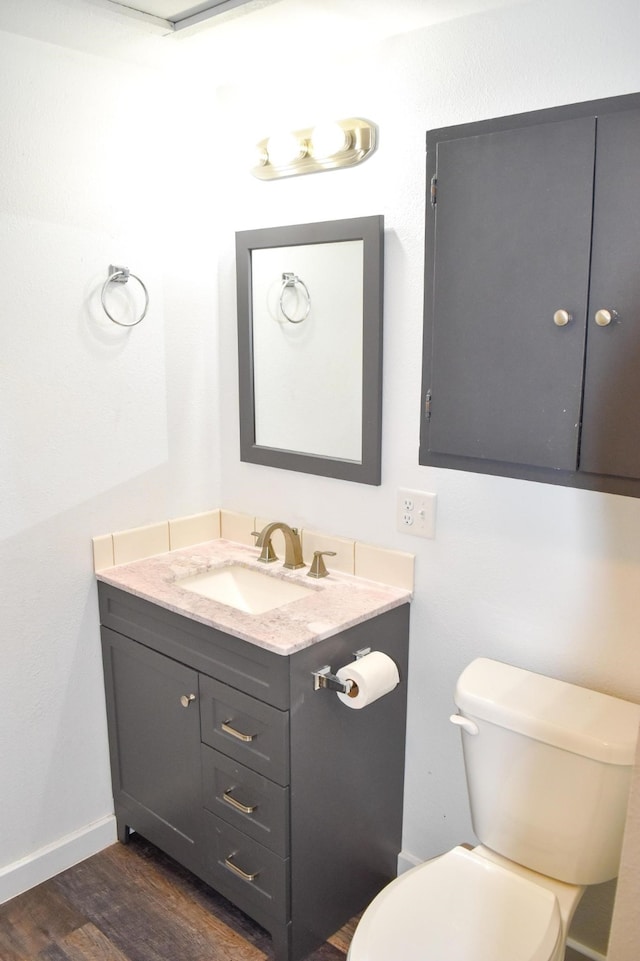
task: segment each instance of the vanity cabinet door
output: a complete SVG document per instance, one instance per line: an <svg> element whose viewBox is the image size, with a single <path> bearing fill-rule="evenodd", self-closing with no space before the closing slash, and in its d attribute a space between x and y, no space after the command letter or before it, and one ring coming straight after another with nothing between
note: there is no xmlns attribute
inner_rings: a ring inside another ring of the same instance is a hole
<svg viewBox="0 0 640 961"><path fill-rule="evenodd" d="M198 674L194 671L104 627L102 637L113 788L120 834L121 825L131 826L189 868L196 871L200 867L202 834L200 752L200 724L198 708Z"/></svg>

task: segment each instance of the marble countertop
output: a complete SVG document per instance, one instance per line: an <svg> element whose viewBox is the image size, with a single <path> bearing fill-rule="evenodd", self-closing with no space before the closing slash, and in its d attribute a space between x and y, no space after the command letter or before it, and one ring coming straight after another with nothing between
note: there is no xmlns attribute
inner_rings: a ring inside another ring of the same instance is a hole
<svg viewBox="0 0 640 961"><path fill-rule="evenodd" d="M308 567L295 571L284 570L281 560L267 566L257 560L259 552L256 548L223 539L218 539L201 544L101 570L96 575L98 580L209 626L213 627L278 654L286 656L411 600L412 592L354 576L335 572L317 581L307 576ZM306 596L261 614L247 613L189 591L178 583L185 577L231 565L240 565L304 587L311 591Z"/></svg>

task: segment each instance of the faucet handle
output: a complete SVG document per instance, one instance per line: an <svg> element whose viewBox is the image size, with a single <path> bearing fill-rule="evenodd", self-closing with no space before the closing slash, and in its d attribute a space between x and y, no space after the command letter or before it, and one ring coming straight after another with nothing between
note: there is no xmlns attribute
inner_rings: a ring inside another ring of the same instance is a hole
<svg viewBox="0 0 640 961"><path fill-rule="evenodd" d="M313 560L312 564L307 576L316 578L317 579L328 576L328 571L322 556L336 556L336 551L314 551Z"/></svg>
<svg viewBox="0 0 640 961"><path fill-rule="evenodd" d="M250 533L257 538L256 545L262 548L261 553L258 559L260 562L269 563L278 560L277 556L272 545L271 538L270 536L266 537L263 542L259 539L262 537L262 532L254 531Z"/></svg>

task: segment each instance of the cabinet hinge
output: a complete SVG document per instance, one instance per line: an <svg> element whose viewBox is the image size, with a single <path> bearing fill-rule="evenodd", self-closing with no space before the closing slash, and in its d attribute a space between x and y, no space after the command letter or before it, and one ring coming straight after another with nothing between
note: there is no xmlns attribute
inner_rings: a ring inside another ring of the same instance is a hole
<svg viewBox="0 0 640 961"><path fill-rule="evenodd" d="M426 393L425 400L425 416L428 421L431 416L431 410L432 392L430 388Z"/></svg>
<svg viewBox="0 0 640 961"><path fill-rule="evenodd" d="M430 201L432 206L435 207L437 200L437 176L435 175L431 178L430 185Z"/></svg>

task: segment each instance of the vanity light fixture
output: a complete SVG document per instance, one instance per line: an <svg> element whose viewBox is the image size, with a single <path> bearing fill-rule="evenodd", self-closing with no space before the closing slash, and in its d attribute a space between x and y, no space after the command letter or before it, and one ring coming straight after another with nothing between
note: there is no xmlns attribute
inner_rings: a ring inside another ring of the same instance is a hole
<svg viewBox="0 0 640 961"><path fill-rule="evenodd" d="M324 123L314 127L276 135L262 140L256 145L256 161L250 172L258 178L265 180L287 177L356 165L375 151L377 145L376 126L367 121L356 117L329 123Z"/></svg>

